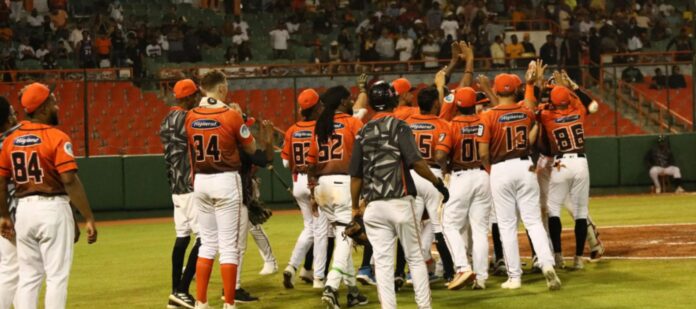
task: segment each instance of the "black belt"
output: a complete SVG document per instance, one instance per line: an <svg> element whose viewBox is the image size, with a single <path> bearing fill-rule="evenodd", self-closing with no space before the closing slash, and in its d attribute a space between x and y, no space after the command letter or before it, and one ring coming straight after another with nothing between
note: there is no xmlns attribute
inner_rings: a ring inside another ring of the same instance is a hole
<svg viewBox="0 0 696 309"><path fill-rule="evenodd" d="M575 155L579 158L586 158L586 154L584 153L567 153L570 155ZM560 154L555 156L555 159L562 159L567 154Z"/></svg>
<svg viewBox="0 0 696 309"><path fill-rule="evenodd" d="M525 156L521 157L516 157L504 159L493 163L494 164L500 163L506 161L519 159L520 160L527 161L525 160L530 160L530 157L528 156Z"/></svg>
<svg viewBox="0 0 696 309"><path fill-rule="evenodd" d="M480 167L464 168L454 169L451 171L456 172L466 171L475 170L484 170L486 169L482 166L478 166Z"/></svg>

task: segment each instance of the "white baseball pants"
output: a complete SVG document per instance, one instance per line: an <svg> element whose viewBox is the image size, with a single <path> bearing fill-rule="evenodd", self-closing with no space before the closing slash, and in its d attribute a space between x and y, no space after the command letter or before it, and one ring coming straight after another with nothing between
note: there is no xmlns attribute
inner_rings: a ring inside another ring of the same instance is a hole
<svg viewBox="0 0 696 309"><path fill-rule="evenodd" d="M186 194L173 194L172 199L174 207L174 217L176 236L180 238L185 237L189 237L192 233L196 234L198 233L197 210L193 205L193 193L188 193Z"/></svg>
<svg viewBox="0 0 696 309"><path fill-rule="evenodd" d="M431 246L434 241L435 233L442 233L443 229L438 211L442 200L442 196L432 183L419 175L415 171L410 170L416 188L417 194L415 201L415 210L417 218L421 218L424 209L427 211L430 219L425 224L421 233L421 244L424 256L429 260L431 256ZM431 168L431 170L436 177L442 178L442 173L440 169Z"/></svg>
<svg viewBox="0 0 696 309"><path fill-rule="evenodd" d="M0 309L10 309L12 306L15 299L19 277L19 266L17 258L17 250L16 245L3 237L0 237Z"/></svg>
<svg viewBox="0 0 696 309"><path fill-rule="evenodd" d="M44 277L46 278L45 309L62 309L66 306L68 282L73 255L74 237L75 232L74 221L67 196L55 196L51 197L35 196L29 196L18 200L15 228L17 239L17 255L19 263L19 280L16 297L16 307L20 309L35 309L38 305L38 296Z"/></svg>
<svg viewBox="0 0 696 309"><path fill-rule="evenodd" d="M201 240L201 245L199 251L199 257L214 259L219 251L221 264L235 264L239 262L240 232L243 223L240 219L242 211L242 191L241 178L237 172L227 172L215 174L196 174L194 186L194 204L198 211L199 232Z"/></svg>
<svg viewBox="0 0 696 309"><path fill-rule="evenodd" d="M671 176L675 178L682 178L680 168L676 166L661 167L659 166L653 166L649 171L649 175L653 182L656 189L661 189L661 185L659 179L659 175L664 175Z"/></svg>
<svg viewBox="0 0 696 309"><path fill-rule="evenodd" d="M590 181L588 164L586 159L573 154L566 154L567 157L562 158L555 163L556 167L552 167L550 175L549 184L548 196L547 200L549 217L560 217L562 206L569 196L570 204L570 209L574 209L573 216L574 219L587 219L588 215Z"/></svg>
<svg viewBox="0 0 696 309"><path fill-rule="evenodd" d="M352 220L352 207L350 189L350 177L347 175L324 175L319 178L317 187L315 189L315 200L328 220L332 227L336 236L332 265L325 284L337 290L342 280L349 286L356 286L355 271L352 259L352 239L348 237L342 237L345 226Z"/></svg>
<svg viewBox="0 0 696 309"><path fill-rule="evenodd" d="M303 229L298 237L289 262L295 269L299 269L308 251L313 247L313 269L317 278L323 278L325 269L327 249L327 238L328 222L322 213L319 218L312 215L311 204L312 197L308 185L307 174L298 174L297 179L293 185L293 194L300 208L303 218Z"/></svg>
<svg viewBox="0 0 696 309"><path fill-rule="evenodd" d="M488 236L490 211L492 207L492 199L490 191L489 176L485 170L477 169L452 172L449 186L451 195L442 212L442 222L444 236L452 256L455 267L458 272L472 269L468 261L467 254L468 241L467 230L471 227L471 235L473 242L472 254L474 271L478 280L486 280L488 276L488 255L489 251Z"/></svg>
<svg viewBox="0 0 696 309"><path fill-rule="evenodd" d="M375 272L381 308L386 309L397 308L394 286L394 270L395 248L399 239L401 242L413 281L416 303L419 309L431 309L431 294L428 277L428 273L419 242L419 235L417 217L414 211L414 201L411 196L398 199L380 200L368 203L364 216L364 221L368 238L373 247L373 255L375 262Z"/></svg>
<svg viewBox="0 0 696 309"><path fill-rule="evenodd" d="M241 210L240 221L239 257L237 270L236 285L237 289L241 288L242 265L248 244L247 234L251 234L258 248L260 254L265 263L275 263L276 261L271 249L270 242L261 225L252 225L248 218L248 208L242 204Z"/></svg>
<svg viewBox="0 0 696 309"><path fill-rule="evenodd" d="M537 181L537 177L530 160L511 159L492 164L490 179L491 189L496 215L501 237L508 274L509 278L521 278L522 270L520 265L519 246L517 236L517 210L529 234L538 257L541 267L554 265L554 260L550 250L550 246L547 233L543 226L539 201L539 185Z"/></svg>

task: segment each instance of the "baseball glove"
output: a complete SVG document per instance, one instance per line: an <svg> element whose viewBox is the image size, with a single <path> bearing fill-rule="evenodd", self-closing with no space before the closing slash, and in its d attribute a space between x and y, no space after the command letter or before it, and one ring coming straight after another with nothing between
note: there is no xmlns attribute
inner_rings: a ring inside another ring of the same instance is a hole
<svg viewBox="0 0 696 309"><path fill-rule="evenodd" d="M343 237L349 237L353 240L355 244L360 245L366 245L370 243L367 237L365 227L362 216L355 216L351 222L347 225L343 233Z"/></svg>
<svg viewBox="0 0 696 309"><path fill-rule="evenodd" d="M249 221L254 225L259 225L265 223L272 215L272 211L256 200L252 200L248 206L248 213Z"/></svg>

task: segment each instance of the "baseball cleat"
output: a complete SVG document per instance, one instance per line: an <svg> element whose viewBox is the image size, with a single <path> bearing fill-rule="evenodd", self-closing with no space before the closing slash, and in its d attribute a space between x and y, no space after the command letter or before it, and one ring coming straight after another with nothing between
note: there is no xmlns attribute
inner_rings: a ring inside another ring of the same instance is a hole
<svg viewBox="0 0 696 309"><path fill-rule="evenodd" d="M474 280L472 287L473 290L484 290L486 289L485 280L481 280L475 279L477 280Z"/></svg>
<svg viewBox="0 0 696 309"><path fill-rule="evenodd" d="M278 270L278 268L277 263L273 262L274 263L264 263L264 267L262 269L259 273L261 275L268 275L275 274Z"/></svg>
<svg viewBox="0 0 696 309"><path fill-rule="evenodd" d="M573 270L580 270L584 269L584 266L583 257L579 256L575 256L574 259L574 263Z"/></svg>
<svg viewBox="0 0 696 309"><path fill-rule="evenodd" d="M395 288L395 292L398 292L403 286L405 282L403 276L399 275L400 276L395 276L394 283Z"/></svg>
<svg viewBox="0 0 696 309"><path fill-rule="evenodd" d="M208 303L203 303L196 301L196 303L194 309L211 309L213 308L209 306Z"/></svg>
<svg viewBox="0 0 696 309"><path fill-rule="evenodd" d="M283 273L283 284L286 289L293 289L294 287L294 276L296 271L294 267L290 265L288 265L285 269Z"/></svg>
<svg viewBox="0 0 696 309"><path fill-rule="evenodd" d="M598 242L596 246L592 248L592 250L590 253L590 261L591 263L598 262L600 261L605 251L605 248L603 244L599 238L599 233L596 234L597 243Z"/></svg>
<svg viewBox="0 0 696 309"><path fill-rule="evenodd" d="M506 289L519 289L521 286L521 279L519 278L509 278L507 281L501 284L501 288Z"/></svg>
<svg viewBox="0 0 696 309"><path fill-rule="evenodd" d="M662 192L661 188L656 188L655 191L656 194L661 194Z"/></svg>
<svg viewBox="0 0 696 309"><path fill-rule="evenodd" d="M496 261L493 267L493 275L496 276L503 276L507 275L507 270L506 265L504 259L500 259Z"/></svg>
<svg viewBox="0 0 696 309"><path fill-rule="evenodd" d="M299 277L303 282L310 284L313 282L313 274L312 270L307 270L303 268L300 270Z"/></svg>
<svg viewBox="0 0 696 309"><path fill-rule="evenodd" d="M255 302L259 301L259 298L253 296L243 289L241 288L235 290L235 303L248 303Z"/></svg>
<svg viewBox="0 0 696 309"><path fill-rule="evenodd" d="M468 270L467 271L457 272L457 273L452 281L448 284L447 288L450 290L458 290L462 288L466 285L470 283L475 280L475 275L472 271Z"/></svg>
<svg viewBox="0 0 696 309"><path fill-rule="evenodd" d="M223 309L236 309L236 304L229 304L225 303L223 306Z"/></svg>
<svg viewBox="0 0 696 309"><path fill-rule="evenodd" d="M356 280L362 284L365 285L376 285L376 281L373 274L372 273L372 268L368 266L364 267L362 267L358 270L358 274L356 276Z"/></svg>
<svg viewBox="0 0 696 309"><path fill-rule="evenodd" d="M338 293L329 286L326 286L322 295L321 300L323 304L324 304L326 309L340 309L340 308L338 300Z"/></svg>
<svg viewBox="0 0 696 309"><path fill-rule="evenodd" d="M554 257L555 267L559 269L565 269L565 265L562 253L554 253Z"/></svg>
<svg viewBox="0 0 696 309"><path fill-rule="evenodd" d="M676 188L675 193L680 194L680 193L684 193L686 191L683 189L684 188L680 186Z"/></svg>
<svg viewBox="0 0 696 309"><path fill-rule="evenodd" d="M543 268L543 273L545 278L547 282L547 286L550 290L554 291L555 290L559 290L561 287L561 282L552 266L546 266L544 267Z"/></svg>
<svg viewBox="0 0 696 309"><path fill-rule="evenodd" d="M313 283L313 288L316 289L323 289L325 286L325 279L323 278L314 278Z"/></svg>
<svg viewBox="0 0 696 309"><path fill-rule="evenodd" d="M367 297L362 294L358 291L356 287L352 287L348 288L351 290L347 295L347 305L349 308L352 307L360 305L360 306L369 304L368 303L368 301Z"/></svg>
<svg viewBox="0 0 696 309"><path fill-rule="evenodd" d="M538 257L536 256L534 256L532 260L532 265L531 272L534 273L542 273L541 266L538 261Z"/></svg>
<svg viewBox="0 0 696 309"><path fill-rule="evenodd" d="M169 296L169 303L167 307L170 308L194 308L195 304L195 302L192 296L187 293L186 293L176 292L178 293L174 293ZM175 307L170 307L170 306L174 306Z"/></svg>

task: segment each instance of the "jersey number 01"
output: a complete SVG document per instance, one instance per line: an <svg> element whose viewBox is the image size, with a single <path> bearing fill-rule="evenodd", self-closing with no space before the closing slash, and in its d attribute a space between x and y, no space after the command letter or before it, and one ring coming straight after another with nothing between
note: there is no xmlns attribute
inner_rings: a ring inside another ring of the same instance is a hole
<svg viewBox="0 0 696 309"><path fill-rule="evenodd" d="M27 155L23 150L18 152L13 152L11 156L14 170L14 175L15 181L19 184L28 182L31 177L35 183L42 183L43 177L43 170L40 165L37 152L34 151L30 153L27 161Z"/></svg>

